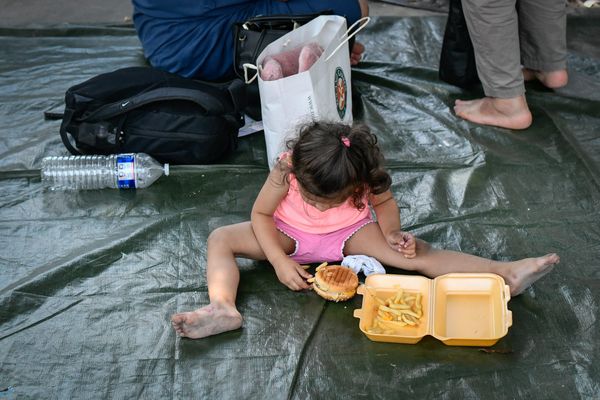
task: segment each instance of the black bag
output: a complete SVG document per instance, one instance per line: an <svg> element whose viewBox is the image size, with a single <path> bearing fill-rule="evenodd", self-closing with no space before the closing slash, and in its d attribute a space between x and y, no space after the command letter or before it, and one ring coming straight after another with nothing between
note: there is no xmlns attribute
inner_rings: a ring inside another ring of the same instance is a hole
<svg viewBox="0 0 600 400"><path fill-rule="evenodd" d="M260 16L253 17L246 21L234 24L234 69L237 76L245 82L244 63L255 65L258 57L265 47L292 30L309 22L320 15L333 15L333 10L326 10L316 14L294 15L282 15ZM256 120L261 120L260 99L257 80L249 85L247 89L248 103L245 112L251 117Z"/></svg>
<svg viewBox="0 0 600 400"><path fill-rule="evenodd" d="M441 53L439 69L439 78L444 81L453 85L463 88L469 88L479 83L473 46L471 41L462 9L461 0L450 0L448 17L444 35Z"/></svg>
<svg viewBox="0 0 600 400"><path fill-rule="evenodd" d="M68 89L65 96L65 108L60 134L64 144L72 154L113 154L125 152L141 152L149 154L160 162L176 164L204 164L213 163L236 148L239 128L245 124L241 112L245 102L244 85L239 79L223 85L211 84L185 78L149 67L130 67L99 75ZM76 148L70 143L69 134L75 140Z"/></svg>
<svg viewBox="0 0 600 400"><path fill-rule="evenodd" d="M243 64L248 63L255 65L258 56L264 49L268 45L294 29L307 23L320 15L331 15L332 11L328 10L318 14L294 15L282 15L260 16L253 17L245 21L234 24L234 69L236 74L240 79L245 80Z"/></svg>

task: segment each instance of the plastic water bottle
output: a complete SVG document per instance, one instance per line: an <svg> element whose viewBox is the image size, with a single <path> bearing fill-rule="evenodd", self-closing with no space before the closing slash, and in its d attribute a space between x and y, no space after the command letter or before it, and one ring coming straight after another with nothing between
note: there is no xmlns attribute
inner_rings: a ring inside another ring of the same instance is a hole
<svg viewBox="0 0 600 400"><path fill-rule="evenodd" d="M163 166L147 154L141 153L129 153L104 156L100 155L70 156L54 156L42 158L42 182L54 189L66 189L64 190L115 188L123 189L140 188L145 188L149 186L164 174L169 176L169 164Z"/></svg>

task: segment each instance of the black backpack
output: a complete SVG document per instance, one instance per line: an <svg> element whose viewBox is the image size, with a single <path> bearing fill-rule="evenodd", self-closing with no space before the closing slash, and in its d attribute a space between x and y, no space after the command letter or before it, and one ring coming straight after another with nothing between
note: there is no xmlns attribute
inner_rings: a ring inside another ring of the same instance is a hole
<svg viewBox="0 0 600 400"><path fill-rule="evenodd" d="M65 109L60 130L60 134L64 144L72 154L113 154L127 152L141 152L149 154L158 161L176 164L208 164L216 161L236 148L239 128L244 124L242 111L245 98L243 82L238 80L225 84L213 84L185 78L149 67L130 67L99 75L68 89L65 96ZM76 148L70 143L69 134L75 141Z"/></svg>

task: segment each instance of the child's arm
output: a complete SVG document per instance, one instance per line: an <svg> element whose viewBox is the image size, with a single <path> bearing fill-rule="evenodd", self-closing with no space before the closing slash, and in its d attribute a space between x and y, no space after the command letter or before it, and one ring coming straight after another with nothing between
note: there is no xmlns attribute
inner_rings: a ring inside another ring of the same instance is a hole
<svg viewBox="0 0 600 400"><path fill-rule="evenodd" d="M385 237L390 245L401 253L407 258L414 258L416 255L416 242L414 236L407 232L401 231L400 213L396 202L390 190L378 195L371 195L370 201L377 217L378 223Z"/></svg>
<svg viewBox="0 0 600 400"><path fill-rule="evenodd" d="M286 254L280 243L279 234L275 226L273 215L282 199L286 196L289 186L285 179L278 165L276 165L270 173L257 198L254 204L251 215L252 228L259 244L268 260L273 266L280 281L291 289L296 290L308 289L310 285L305 281L312 276Z"/></svg>

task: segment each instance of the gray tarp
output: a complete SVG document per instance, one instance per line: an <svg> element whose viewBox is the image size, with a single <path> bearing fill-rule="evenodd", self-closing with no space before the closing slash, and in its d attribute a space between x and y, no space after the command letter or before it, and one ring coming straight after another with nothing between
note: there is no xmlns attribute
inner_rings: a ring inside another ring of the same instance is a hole
<svg viewBox="0 0 600 400"><path fill-rule="evenodd" d="M52 192L43 187L38 176L41 157L67 154L58 136L59 122L43 120L43 111L61 103L66 88L96 75L122 67L144 64L139 43L132 29L82 28L2 31L0 39L0 390L0 398L199 398L340 398L567 399L600 397L600 330L597 321L600 298L600 79L599 19L579 17L569 19L570 86L557 93L529 84L527 95L535 119L532 128L521 132L479 126L457 119L450 110L455 98L481 95L477 92L466 93L437 80L437 66L445 18L375 19L360 36L367 49L366 60L353 70L353 85L358 101L356 117L374 127L383 146L405 228L436 245L502 260L559 252L563 262L550 274L509 304L515 323L490 354L475 347L450 347L429 336L416 345L376 343L364 337L351 313L362 304L360 295L345 303L327 303L311 292L293 293L280 284L268 263L241 260L242 273L238 304L245 319L243 329L198 341L177 338L170 326L169 315L207 304L205 269L207 234L217 226L248 219L252 203L267 173L264 144L260 133L243 139L237 152L219 165L175 167L150 188L136 191Z"/></svg>

